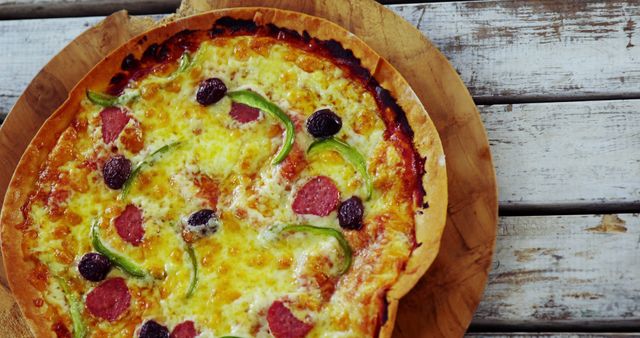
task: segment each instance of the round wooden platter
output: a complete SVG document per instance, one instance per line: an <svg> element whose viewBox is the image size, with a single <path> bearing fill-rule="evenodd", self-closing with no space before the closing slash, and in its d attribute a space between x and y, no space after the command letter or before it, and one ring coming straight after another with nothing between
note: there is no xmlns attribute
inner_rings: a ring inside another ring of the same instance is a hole
<svg viewBox="0 0 640 338"><path fill-rule="evenodd" d="M298 11L326 18L341 25L361 38L399 70L409 82L422 101L439 131L446 154L449 191L448 217L439 255L424 277L400 303L394 336L400 338L429 337L459 337L463 335L481 298L490 267L496 233L497 213L497 195L495 174L487 138L478 112L470 95L455 70L433 44L410 24L391 11L371 0L314 1L284 0L184 0L176 14L164 20L169 20L213 9L231 7L264 6ZM23 151L46 118L65 100L68 92L83 75L110 51L155 24L151 19L129 18L125 11L113 14L75 39L48 63L31 82L6 119L0 130L0 196L3 196L14 169ZM6 300L8 293L0 289L0 323L11 331L11 336L24 338L26 330L14 303ZM0 281L7 286L3 268Z"/></svg>

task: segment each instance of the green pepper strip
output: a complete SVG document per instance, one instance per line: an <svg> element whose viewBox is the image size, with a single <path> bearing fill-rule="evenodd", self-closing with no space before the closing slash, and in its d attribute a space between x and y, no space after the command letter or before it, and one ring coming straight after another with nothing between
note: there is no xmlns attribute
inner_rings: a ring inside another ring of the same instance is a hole
<svg viewBox="0 0 640 338"><path fill-rule="evenodd" d="M193 271L189 285L186 295L186 298L190 298L193 294L196 286L198 282L198 266L196 257L195 252L192 246L188 245L186 250L189 256L193 269Z"/></svg>
<svg viewBox="0 0 640 338"><path fill-rule="evenodd" d="M179 61L179 65L176 71L173 75L176 75L183 72L188 68L192 61L188 53L186 52L182 54Z"/></svg>
<svg viewBox="0 0 640 338"><path fill-rule="evenodd" d="M82 319L82 306L76 295L72 292L67 283L63 278L59 277L55 277L62 289L66 299L67 303L69 304L70 314L72 322L73 334L73 338L85 338L87 331L87 329Z"/></svg>
<svg viewBox="0 0 640 338"><path fill-rule="evenodd" d="M123 185L123 186L120 198L123 199L127 196L136 178L144 166L152 163L157 160L156 156L165 153L172 148L176 147L181 143L178 141L165 145L156 150L147 156L142 162L138 163L129 176Z"/></svg>
<svg viewBox="0 0 640 338"><path fill-rule="evenodd" d="M102 106L106 107L113 106L115 105L118 98L117 97L92 91L87 89L86 94L87 98L93 103Z"/></svg>
<svg viewBox="0 0 640 338"><path fill-rule="evenodd" d="M341 154L344 158L352 164L362 177L364 180L366 185L367 201L371 198L373 187L372 180L367 170L366 162L362 154L358 152L355 148L340 140L339 140L332 137L315 141L311 144L307 151L308 155L318 151L334 150Z"/></svg>
<svg viewBox="0 0 640 338"><path fill-rule="evenodd" d="M256 93L248 90L237 90L239 91L228 92L227 94L231 99L232 101L246 105L263 111L282 122L285 127L285 138L282 146L280 150L272 160L272 164L278 164L284 160L291 150L294 142L294 125L290 118L277 106Z"/></svg>
<svg viewBox="0 0 640 338"><path fill-rule="evenodd" d="M120 105L128 103L129 101L137 99L140 95L138 91L134 90L117 97L88 90L87 89L86 94L87 98L93 103L105 107L109 107L114 106L120 104Z"/></svg>
<svg viewBox="0 0 640 338"><path fill-rule="evenodd" d="M330 228L313 226L309 225L291 225L285 226L282 230L283 232L287 231L298 232L307 232L315 234L325 235L333 237L337 240L342 249L344 253L345 259L342 267L339 273L341 275L347 272L351 266L352 260L352 250L348 242L340 231Z"/></svg>
<svg viewBox="0 0 640 338"><path fill-rule="evenodd" d="M147 273L139 266L135 263L131 261L126 257L110 249L104 245L100 239L99 234L99 224L98 220L94 220L93 224L91 226L91 232L92 244L95 250L107 257L113 264L119 267L124 271L132 276L141 278L147 276Z"/></svg>

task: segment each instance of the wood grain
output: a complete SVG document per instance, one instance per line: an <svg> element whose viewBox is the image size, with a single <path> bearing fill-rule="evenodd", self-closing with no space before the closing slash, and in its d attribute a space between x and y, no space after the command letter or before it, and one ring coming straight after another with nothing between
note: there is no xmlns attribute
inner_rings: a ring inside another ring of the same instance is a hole
<svg viewBox="0 0 640 338"><path fill-rule="evenodd" d="M640 98L640 71L637 66L640 59L640 1L575 0L567 1L546 0L520 1L481 1L399 6L390 7L422 30L451 61L479 103L498 103L579 100L591 98Z"/></svg>
<svg viewBox="0 0 640 338"><path fill-rule="evenodd" d="M501 210L505 212L515 211L578 209L589 212L597 212L618 205L634 210L640 210L640 115L640 100L618 100L614 101L595 101L481 106L482 118L486 127L497 171Z"/></svg>
<svg viewBox="0 0 640 338"><path fill-rule="evenodd" d="M501 217L492 271L484 297L474 317L474 325L482 327L498 327L507 325L511 328L542 330L561 327L610 329L638 329L640 325L640 270L636 267L640 259L640 214L620 214L603 217L598 215L512 217Z"/></svg>
<svg viewBox="0 0 640 338"><path fill-rule="evenodd" d="M15 302L9 290L4 286L0 284L0 327L2 327L2 336L14 338L31 337L31 334L24 319L23 319L18 306Z"/></svg>
<svg viewBox="0 0 640 338"><path fill-rule="evenodd" d="M487 139L477 109L464 85L444 56L407 22L375 2L364 0L339 2L257 1L217 1L213 3L194 1L182 5L179 12L184 15L220 7L234 7L240 5L261 5L296 10L328 18L355 33L394 64L403 73L425 105L440 133L447 156L448 166L450 205L447 224L443 238L444 248L425 277L408 296L422 299L419 303L401 302L397 326L403 328L397 337L445 337L462 335L466 329L484 288L491 259L497 215L497 195L494 172ZM20 99L0 131L15 129L14 116L32 116L32 121L21 121L35 126L40 122L39 118L51 112L52 107L32 104L22 105L24 97L40 94L35 85L50 85L57 76L71 82L77 81L77 74L59 73L54 77L49 78L38 76ZM24 136L2 140L7 148L18 149L31 137ZM113 36L118 27L103 27L103 36L94 37L94 42ZM68 50L56 57L62 60L76 60L80 51ZM413 70L416 63L434 71L418 76ZM53 94L62 99L68 87L59 86ZM450 266L464 266L457 275L450 273ZM391 31L399 32L393 41L388 40L386 34ZM103 47L89 47L92 52L103 51ZM432 284L444 287L437 292L433 292ZM453 305L451 301L466 300ZM51 98L47 103L53 105Z"/></svg>

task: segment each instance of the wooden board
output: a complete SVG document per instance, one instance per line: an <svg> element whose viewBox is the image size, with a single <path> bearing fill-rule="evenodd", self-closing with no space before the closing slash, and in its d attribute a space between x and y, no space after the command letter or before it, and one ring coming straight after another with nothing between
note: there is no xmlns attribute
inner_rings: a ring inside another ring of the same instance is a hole
<svg viewBox="0 0 640 338"><path fill-rule="evenodd" d="M569 327L576 329L596 328L603 330L638 330L640 326L640 270L636 267L640 259L640 214L619 214L606 216L594 215L511 217L501 217L493 266L483 300L474 317L474 328L498 327L525 330L565 329Z"/></svg>
<svg viewBox="0 0 640 338"><path fill-rule="evenodd" d="M391 8L421 28L454 64L478 103L498 103L575 100L602 98L640 98L640 71L637 66L640 61L640 1L602 0L572 0L568 1L546 0L517 0L513 1L482 1L452 2L409 6L399 5Z"/></svg>
<svg viewBox="0 0 640 338"><path fill-rule="evenodd" d="M483 105L479 107L489 138L498 178L500 204L502 211L507 213L546 212L562 213L567 211L593 213L608 210L612 212L629 211L640 206L640 195L637 188L640 184L640 173L637 130L640 126L640 100L628 100L606 101L590 101L516 104L512 105ZM99 18L61 19L0 22L0 45L8 47L0 50L0 110L7 110L35 73L55 51L85 29L87 25L97 22ZM611 69L625 69L632 66L622 63ZM570 46L580 50L580 41ZM544 78L550 76L542 72L539 77ZM475 71L472 63L467 72ZM491 79L481 79L477 81L494 81Z"/></svg>
<svg viewBox="0 0 640 338"><path fill-rule="evenodd" d="M441 54L411 25L377 3L366 0L337 2L261 1L240 1L218 1L209 4L204 1L196 1L183 5L179 11L183 15L218 7L231 7L241 5L264 5L297 10L331 19L358 35L397 67L406 77L424 103L441 134L447 157L450 193L449 219L443 237L443 250L426 276L407 297L419 302L402 302L398 316L396 337L439 337L462 336L479 301L487 278L495 236L497 213L497 201L494 170L486 137L479 115L469 93L455 71ZM39 75L19 100L0 130L0 134L7 133L19 128L31 130L55 107L57 98L64 98L66 86L57 86L44 106L42 100L32 99L55 88L44 88L63 81L75 82L74 74L45 72ZM0 150L0 156L5 156L7 163L15 162L15 156L28 140L28 134L24 133L14 138L0 137L0 146L12 150L13 159ZM113 36L117 26L103 27L104 36L96 38L98 42ZM78 50L69 50L69 53L59 54L56 59L70 61ZM418 66L431 71L418 75L414 70ZM88 45L92 52L104 51L104 46L97 47ZM127 24L125 20L111 18L112 22ZM388 33L393 31L393 40L389 39ZM22 126L31 123L30 129Z"/></svg>
<svg viewBox="0 0 640 338"><path fill-rule="evenodd" d="M594 213L609 210L640 210L640 139L638 135L640 128L640 100L618 100L614 101L591 101L481 106L482 118L485 123L497 170L501 211L506 213L573 212Z"/></svg>

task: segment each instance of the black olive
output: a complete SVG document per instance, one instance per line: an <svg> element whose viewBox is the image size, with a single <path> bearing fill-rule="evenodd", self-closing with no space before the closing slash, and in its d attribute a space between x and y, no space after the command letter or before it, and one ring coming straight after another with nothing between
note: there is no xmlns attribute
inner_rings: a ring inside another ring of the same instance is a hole
<svg viewBox="0 0 640 338"><path fill-rule="evenodd" d="M340 131L342 124L341 118L329 109L321 109L312 114L308 119L306 124L308 132L312 135L317 138L323 138L331 136L336 134Z"/></svg>
<svg viewBox="0 0 640 338"><path fill-rule="evenodd" d="M168 328L160 324L153 320L149 320L144 323L140 329L139 334L139 338L169 338L169 332Z"/></svg>
<svg viewBox="0 0 640 338"><path fill-rule="evenodd" d="M364 207L360 198L356 196L354 196L346 200L341 203L338 210L338 218L340 226L343 228L351 230L359 230L362 226L362 221L364 213Z"/></svg>
<svg viewBox="0 0 640 338"><path fill-rule="evenodd" d="M121 155L116 155L107 160L103 168L103 175L104 181L107 186L112 189L120 189L128 178L131 172L131 161L127 159Z"/></svg>
<svg viewBox="0 0 640 338"><path fill-rule="evenodd" d="M81 259L78 265L78 269L81 275L87 280L96 282L104 280L111 269L112 265L108 258L101 254L92 252L84 255Z"/></svg>
<svg viewBox="0 0 640 338"><path fill-rule="evenodd" d="M223 98L227 91L227 89L223 81L218 78L210 78L201 82L197 91L196 99L201 105L206 106L213 104L217 102Z"/></svg>
<svg viewBox="0 0 640 338"><path fill-rule="evenodd" d="M198 211L191 214L187 221L187 225L185 230L189 231L198 237L201 237L215 233L217 231L219 224L219 219L213 210L209 209L203 209Z"/></svg>
<svg viewBox="0 0 640 338"><path fill-rule="evenodd" d="M188 220L188 224L193 226L204 225L210 220L213 215L214 217L214 211L210 209L203 209L194 213L190 216Z"/></svg>
<svg viewBox="0 0 640 338"><path fill-rule="evenodd" d="M140 65L139 61L137 60L133 54L128 54L123 60L121 64L121 69L124 70L133 70L137 69Z"/></svg>
<svg viewBox="0 0 640 338"><path fill-rule="evenodd" d="M142 56L142 61L145 62L153 61L158 62L162 62L166 60L169 55L169 50L166 44L159 45L155 43L148 46L148 47L144 52Z"/></svg>

